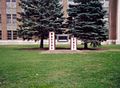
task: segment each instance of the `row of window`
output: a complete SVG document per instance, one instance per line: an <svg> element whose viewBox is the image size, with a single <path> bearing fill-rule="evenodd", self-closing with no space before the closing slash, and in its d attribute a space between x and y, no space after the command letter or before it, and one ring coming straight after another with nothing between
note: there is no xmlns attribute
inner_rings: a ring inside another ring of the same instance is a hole
<svg viewBox="0 0 120 88"><path fill-rule="evenodd" d="M6 2L16 2L16 0L6 0Z"/></svg>
<svg viewBox="0 0 120 88"><path fill-rule="evenodd" d="M2 31L0 31L0 40L2 40Z"/></svg>
<svg viewBox="0 0 120 88"><path fill-rule="evenodd" d="M16 14L7 14L7 24L12 24L10 23L16 24L17 20L15 19L17 19Z"/></svg>
<svg viewBox="0 0 120 88"><path fill-rule="evenodd" d="M8 30L7 33L7 39L10 40L16 40L17 38L17 31ZM0 29L0 40L2 40L2 31Z"/></svg>
<svg viewBox="0 0 120 88"><path fill-rule="evenodd" d="M8 30L7 32L7 36L8 40L16 40L17 38L17 31Z"/></svg>
<svg viewBox="0 0 120 88"><path fill-rule="evenodd" d="M7 14L7 24L12 24L10 23L16 24L17 20L15 19L17 19L16 14ZM1 22L1 13L0 15L0 24Z"/></svg>

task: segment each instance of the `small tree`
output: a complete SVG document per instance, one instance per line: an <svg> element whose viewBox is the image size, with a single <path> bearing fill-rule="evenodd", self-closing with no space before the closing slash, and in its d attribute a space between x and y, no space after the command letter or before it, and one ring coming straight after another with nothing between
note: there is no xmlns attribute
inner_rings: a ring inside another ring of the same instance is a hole
<svg viewBox="0 0 120 88"><path fill-rule="evenodd" d="M69 26L70 30L74 36L78 37L78 39L80 39L84 44L84 48L87 49L88 47L88 43L91 43L94 47L98 46L101 42L106 41L108 39L107 28L105 26L104 15L105 17L106 12L103 8L102 5L99 0L74 0L74 4L70 4L69 6L68 13L69 15L68 20L68 24L70 24Z"/></svg>
<svg viewBox="0 0 120 88"><path fill-rule="evenodd" d="M20 14L20 18L18 18L18 20L21 24L19 26L18 33L19 37L24 39L25 40L33 40L38 41L36 40L41 40L40 44L40 48L43 48L43 44L44 44L43 40L46 38L48 38L48 35L50 31L53 31L57 33L61 33L63 31L59 28L61 28L63 20L62 15L63 17L63 14L61 10L62 10L62 6L60 5L59 0L20 0L19 6L20 5L22 9L22 12L18 13Z"/></svg>

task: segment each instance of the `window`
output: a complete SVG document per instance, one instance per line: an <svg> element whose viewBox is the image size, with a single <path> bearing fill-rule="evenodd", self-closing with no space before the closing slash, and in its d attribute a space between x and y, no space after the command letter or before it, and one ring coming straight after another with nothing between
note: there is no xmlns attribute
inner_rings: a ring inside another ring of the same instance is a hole
<svg viewBox="0 0 120 88"><path fill-rule="evenodd" d="M16 2L16 0L12 0L12 2Z"/></svg>
<svg viewBox="0 0 120 88"><path fill-rule="evenodd" d="M6 0L6 2L10 2L10 0Z"/></svg>
<svg viewBox="0 0 120 88"><path fill-rule="evenodd" d="M17 31L8 30L7 32L7 36L8 40L16 40L17 38Z"/></svg>
<svg viewBox="0 0 120 88"><path fill-rule="evenodd" d="M1 13L0 15L0 24L1 22Z"/></svg>
<svg viewBox="0 0 120 88"><path fill-rule="evenodd" d="M7 14L7 22L8 24L11 23L11 14Z"/></svg>
<svg viewBox="0 0 120 88"><path fill-rule="evenodd" d="M16 14L7 14L7 30L15 30L17 26L17 21Z"/></svg>
<svg viewBox="0 0 120 88"><path fill-rule="evenodd" d="M7 36L8 40L11 40L12 38L12 32L11 31L7 31Z"/></svg>
<svg viewBox="0 0 120 88"><path fill-rule="evenodd" d="M10 0L12 1L8 0L7 0L6 5L7 5L7 9L11 9L16 8L16 0Z"/></svg>
<svg viewBox="0 0 120 88"><path fill-rule="evenodd" d="M15 0L6 0L6 2L11 2L9 1L16 2L16 0Z"/></svg>
<svg viewBox="0 0 120 88"><path fill-rule="evenodd" d="M17 31L13 31L13 40L16 40L17 38Z"/></svg>
<svg viewBox="0 0 120 88"><path fill-rule="evenodd" d="M2 38L2 31L0 29L0 41Z"/></svg>
<svg viewBox="0 0 120 88"><path fill-rule="evenodd" d="M16 22L16 14L12 14L13 23L15 24Z"/></svg>

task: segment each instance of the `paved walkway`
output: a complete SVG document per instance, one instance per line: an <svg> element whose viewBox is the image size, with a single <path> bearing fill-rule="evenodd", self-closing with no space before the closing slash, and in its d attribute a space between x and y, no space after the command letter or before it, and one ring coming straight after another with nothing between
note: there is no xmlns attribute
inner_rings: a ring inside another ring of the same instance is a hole
<svg viewBox="0 0 120 88"><path fill-rule="evenodd" d="M30 45L35 44L39 44L41 42L39 41L36 42L33 40L34 41L30 40L31 41L24 40L26 41L20 40L0 40L0 45L28 45L32 44ZM67 42L57 42L57 41L56 39L56 44L70 44L70 40ZM49 43L48 40L44 40L44 44L48 44ZM81 41L79 40L76 42L79 44L81 44ZM102 43L104 44L108 43L106 42Z"/></svg>
<svg viewBox="0 0 120 88"><path fill-rule="evenodd" d="M26 41L20 40L0 40L0 45L26 45L35 44L39 44L41 42L39 41L36 42L33 40L34 41L30 40L31 41L24 40ZM69 42L57 42L57 41L56 39L56 44L70 44L70 40ZM48 40L44 40L44 44L48 44L49 43ZM80 41L77 42L80 43Z"/></svg>

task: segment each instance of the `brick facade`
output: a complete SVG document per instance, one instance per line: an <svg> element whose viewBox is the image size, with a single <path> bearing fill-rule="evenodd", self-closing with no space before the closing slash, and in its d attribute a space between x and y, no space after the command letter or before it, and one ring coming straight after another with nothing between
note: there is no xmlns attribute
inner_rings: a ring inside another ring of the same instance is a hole
<svg viewBox="0 0 120 88"><path fill-rule="evenodd" d="M6 16L6 0L1 0L1 23L2 35L2 40L7 40L7 30L6 19L7 21Z"/></svg>
<svg viewBox="0 0 120 88"><path fill-rule="evenodd" d="M109 7L109 40L112 42L110 43L115 43L117 38L117 0L110 0Z"/></svg>
<svg viewBox="0 0 120 88"><path fill-rule="evenodd" d="M11 22L11 26L9 29L7 22L7 14L10 14L6 12L8 11L6 11L7 7L6 3L8 3L5 1L9 1L11 2L14 0L2 0L0 1L1 5L1 28L2 36L2 40L6 40L11 38L11 40L16 38L14 38L14 35L12 35L12 37L9 36L11 35L7 35L9 34L8 32L9 30L11 34L15 34L14 33L14 31L18 29L17 28L19 23L17 21L16 24L17 26L15 30L14 27ZM109 0L110 4L109 2L109 40L110 40L114 43L116 41L117 37L117 0ZM69 0L61 0L61 1L63 5L64 17L67 17L68 16L67 11L69 1L70 2L72 2L72 0L68 1ZM19 0L16 0L16 10L16 17L19 17L19 14L17 12L20 12L21 11L21 7L20 9L18 2L19 4ZM10 13L11 15L11 18L12 18L14 17L12 17L14 13ZM106 0L102 0L100 1L104 1ZM11 11L14 9L10 9ZM7 37L11 37L9 38ZM11 19L12 20L14 19Z"/></svg>

